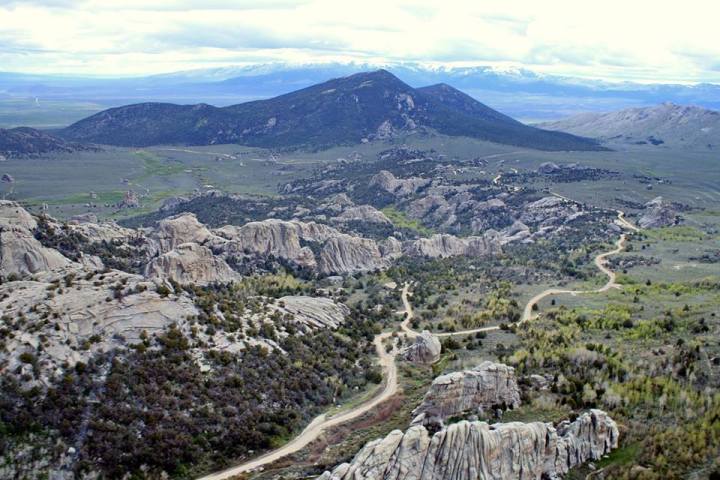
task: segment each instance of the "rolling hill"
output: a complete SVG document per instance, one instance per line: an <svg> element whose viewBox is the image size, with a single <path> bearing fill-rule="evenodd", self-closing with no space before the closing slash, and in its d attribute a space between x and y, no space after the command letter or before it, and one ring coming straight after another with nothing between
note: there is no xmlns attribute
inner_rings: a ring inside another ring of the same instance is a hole
<svg viewBox="0 0 720 480"><path fill-rule="evenodd" d="M20 127L12 129L0 129L0 156L11 158L35 156L53 152L72 152L86 147L70 142L56 136L45 133L38 130L26 127Z"/></svg>
<svg viewBox="0 0 720 480"><path fill-rule="evenodd" d="M204 104L184 105L145 103L109 109L80 121L59 132L64 138L75 141L124 146L145 146L161 144L205 145L223 143L236 143L250 146L323 148L412 133L438 133L451 136L465 136L493 142L543 150L594 150L603 149L595 141L559 132L549 132L525 125L495 111L450 86L442 85L414 89L384 69L335 79L277 97L220 108Z"/></svg>
<svg viewBox="0 0 720 480"><path fill-rule="evenodd" d="M664 103L653 107L635 108L606 113L590 113L573 116L563 120L539 124L541 128L597 138L609 144L625 144L648 145L657 147L672 146L699 149L712 149L720 146L720 112L695 106L686 106L669 103Z"/></svg>

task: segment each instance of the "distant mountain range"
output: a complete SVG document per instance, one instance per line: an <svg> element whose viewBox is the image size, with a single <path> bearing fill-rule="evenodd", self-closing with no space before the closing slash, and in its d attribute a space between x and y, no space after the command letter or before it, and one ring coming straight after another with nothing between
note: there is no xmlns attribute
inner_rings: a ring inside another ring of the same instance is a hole
<svg viewBox="0 0 720 480"><path fill-rule="evenodd" d="M671 103L664 103L653 107L636 108L607 113L589 113L577 115L563 120L539 124L540 128L567 132L572 134L597 138L610 145L623 144L650 145L660 147L667 146L702 149L720 148L720 112L699 107L678 105Z"/></svg>
<svg viewBox="0 0 720 480"><path fill-rule="evenodd" d="M26 98L40 101L97 103L101 108L144 102L198 103L202 102L223 106L272 97L314 85L328 79L376 69L378 65L358 63L333 63L298 65L274 63L254 66L217 68L133 78L110 78L32 75L0 72L0 100ZM450 84L493 108L525 121L540 121L553 120L588 111L595 112L654 105L668 101L680 104L692 104L720 110L720 85L644 84L629 82L610 82L540 74L527 69L499 69L486 66L434 68L414 63L399 63L381 66L413 87L442 83Z"/></svg>
<svg viewBox="0 0 720 480"><path fill-rule="evenodd" d="M543 150L602 150L596 141L559 132L550 132L525 125L490 108L456 89L444 84L415 89L384 69L339 78L270 99L248 102L221 108L205 104L181 105L162 103L143 103L110 109L82 120L58 132L60 136L77 142L127 146L145 146L161 144L205 145L223 143L236 143L250 146L323 148L415 133L437 133L453 136L464 136L493 142Z"/></svg>

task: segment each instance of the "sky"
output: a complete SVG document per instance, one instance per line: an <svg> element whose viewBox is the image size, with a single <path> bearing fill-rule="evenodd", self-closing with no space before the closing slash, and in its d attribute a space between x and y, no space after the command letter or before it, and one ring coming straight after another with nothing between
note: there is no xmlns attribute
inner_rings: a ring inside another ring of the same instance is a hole
<svg viewBox="0 0 720 480"><path fill-rule="evenodd" d="M444 66L492 65L524 67L542 73L595 78L649 82L720 82L720 3L715 0L573 0L438 0L299 0L0 0L0 71L84 75L131 76L216 67L282 62L294 64L343 61L385 64L413 62Z"/></svg>

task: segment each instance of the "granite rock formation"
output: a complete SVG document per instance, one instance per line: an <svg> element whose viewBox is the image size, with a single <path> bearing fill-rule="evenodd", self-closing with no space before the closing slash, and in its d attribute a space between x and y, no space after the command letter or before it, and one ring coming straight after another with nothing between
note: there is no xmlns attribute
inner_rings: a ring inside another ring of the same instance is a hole
<svg viewBox="0 0 720 480"><path fill-rule="evenodd" d="M473 236L462 238L446 234L436 234L428 238L423 238L408 242L404 246L404 253L411 256L419 256L431 258L443 258L453 256L481 256L499 253L501 250L501 237L494 231L488 231L482 236Z"/></svg>
<svg viewBox="0 0 720 480"><path fill-rule="evenodd" d="M552 424L539 422L527 423L514 422L490 425L481 421L455 423L431 435L423 425L413 426L405 432L395 430L382 439L369 442L353 459L320 476L321 480L534 480L558 478L568 473L570 469L585 462L602 458L618 445L618 429L616 424L604 411L592 410L581 415L573 422L563 422L556 428Z"/></svg>
<svg viewBox="0 0 720 480"><path fill-rule="evenodd" d="M73 263L58 251L42 246L32 233L37 226L36 220L26 211L16 203L8 201L0 201L0 273L3 277L14 276L24 276L67 266Z"/></svg>
<svg viewBox="0 0 720 480"><path fill-rule="evenodd" d="M499 407L514 408L520 405L520 391L515 374L514 368L503 364L485 361L473 369L442 375L434 379L421 404L412 412L415 417L414 423L424 423L432 418L434 423L445 421L451 417L463 414L480 414L487 413L490 409Z"/></svg>
<svg viewBox="0 0 720 480"><path fill-rule="evenodd" d="M413 344L403 350L402 355L405 360L415 363L426 364L431 364L439 360L441 353L442 347L438 338L427 331L423 331L420 335L416 336Z"/></svg>
<svg viewBox="0 0 720 480"><path fill-rule="evenodd" d="M145 276L150 279L157 280L172 280L181 284L189 284L206 285L210 283L226 283L239 278L238 274L232 270L222 258L214 255L210 249L196 243L185 243L179 245L172 250L157 257L150 261L145 270Z"/></svg>
<svg viewBox="0 0 720 480"><path fill-rule="evenodd" d="M644 205L645 209L641 217L638 221L638 226L641 228L658 228L675 225L680 222L676 211L668 203L664 201L662 197L658 196Z"/></svg>

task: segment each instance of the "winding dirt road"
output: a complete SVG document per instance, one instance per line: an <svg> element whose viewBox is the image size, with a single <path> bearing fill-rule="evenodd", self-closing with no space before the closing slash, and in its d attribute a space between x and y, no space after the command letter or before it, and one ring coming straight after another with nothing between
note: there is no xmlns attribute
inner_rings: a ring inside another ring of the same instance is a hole
<svg viewBox="0 0 720 480"><path fill-rule="evenodd" d="M617 248L597 255L594 259L595 266L608 277L607 282L600 288L593 290L572 290L552 288L544 290L530 299L525 306L520 322L521 323L529 321L538 316L533 314L533 307L546 297L562 294L577 295L581 294L602 293L614 288L622 288L616 282L616 273L611 270L607 267L607 258L621 252L625 249L628 234L622 233L615 244ZM617 224L636 233L639 229L624 218L624 212L618 210L617 220Z"/></svg>
<svg viewBox="0 0 720 480"><path fill-rule="evenodd" d="M224 480L261 468L289 455L297 452L318 438L328 428L346 423L365 414L397 393L398 389L397 367L395 360L399 350L395 347L388 353L383 342L394 334L391 332L382 332L373 339L383 373L384 381L380 391L370 399L354 408L329 417L325 413L318 416L295 438L283 446L242 464L200 478L197 480ZM520 323L534 319L533 306L548 296L563 294L575 295L580 294L605 292L612 288L620 288L616 281L616 274L606 266L607 258L624 250L627 237L624 232L617 241L615 249L599 254L595 257L594 262L598 269L608 276L608 280L605 285L595 290L569 290L553 288L547 289L531 298L525 306ZM412 339L419 334L409 326L414 316L413 308L409 300L411 283L405 282L401 292L401 297L404 308L404 318L400 325L400 330ZM435 333L439 337L463 335L500 330L498 325L454 332ZM624 218L623 212L618 211L617 224L633 231L639 230Z"/></svg>
<svg viewBox="0 0 720 480"><path fill-rule="evenodd" d="M392 336L392 332L384 332L374 337L374 342L383 374L384 381L380 391L369 400L348 411L342 412L330 417L324 414L318 416L295 438L283 446L242 464L200 478L197 480L222 480L231 478L243 473L258 469L289 455L297 452L316 439L328 428L346 423L365 414L394 395L398 391L397 370L395 358L398 352L395 347L388 353L385 348L384 341ZM412 308L409 308L407 316L412 316Z"/></svg>

